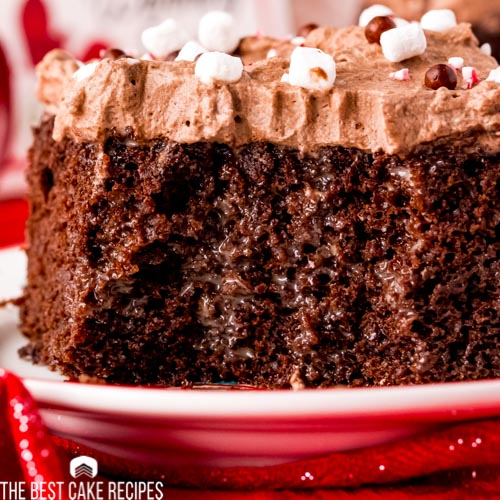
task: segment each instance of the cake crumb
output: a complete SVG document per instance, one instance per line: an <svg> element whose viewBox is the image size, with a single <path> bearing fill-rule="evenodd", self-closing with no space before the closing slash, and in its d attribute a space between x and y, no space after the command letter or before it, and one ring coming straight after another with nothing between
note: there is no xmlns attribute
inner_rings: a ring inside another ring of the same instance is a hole
<svg viewBox="0 0 500 500"><path fill-rule="evenodd" d="M304 382L300 376L300 370L297 368L293 373L291 377L289 382L292 389L293 390L301 390L306 388L304 387L306 387Z"/></svg>

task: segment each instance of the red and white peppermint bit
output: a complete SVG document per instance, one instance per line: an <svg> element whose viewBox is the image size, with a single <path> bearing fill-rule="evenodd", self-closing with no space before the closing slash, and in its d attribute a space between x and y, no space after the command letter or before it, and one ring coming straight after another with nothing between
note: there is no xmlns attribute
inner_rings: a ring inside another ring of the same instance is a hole
<svg viewBox="0 0 500 500"><path fill-rule="evenodd" d="M397 71L389 73L389 78L399 81L409 81L410 79L409 70L408 68L404 68Z"/></svg>
<svg viewBox="0 0 500 500"><path fill-rule="evenodd" d="M464 79L466 83L466 88L469 89L473 87L473 85L477 84L480 80L477 74L477 70L474 67L466 66L462 68L462 76Z"/></svg>
<svg viewBox="0 0 500 500"><path fill-rule="evenodd" d="M463 68L464 64L464 59L461 57L450 57L448 60L448 64L454 68L457 72L461 70Z"/></svg>

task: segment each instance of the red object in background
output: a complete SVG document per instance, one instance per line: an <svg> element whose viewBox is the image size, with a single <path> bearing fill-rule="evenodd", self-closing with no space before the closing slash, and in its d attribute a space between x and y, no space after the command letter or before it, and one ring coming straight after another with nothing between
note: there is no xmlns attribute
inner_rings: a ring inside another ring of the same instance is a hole
<svg viewBox="0 0 500 500"><path fill-rule="evenodd" d="M25 239L25 223L27 219L29 210L27 201L23 199L17 199L13 200L6 200L0 201L0 248L13 245L22 244Z"/></svg>
<svg viewBox="0 0 500 500"><path fill-rule="evenodd" d="M11 102L11 77L8 63L2 46L0 43L0 171L7 155L7 151L10 133L12 125Z"/></svg>
<svg viewBox="0 0 500 500"><path fill-rule="evenodd" d="M50 25L50 18L48 10L44 4L43 0L27 0L22 11L22 25L32 62L34 66L41 61L45 54L49 51L56 48L64 48L67 35L53 32ZM109 44L103 41L97 40L90 42L88 46L83 50L80 59L86 61L99 57L100 51L109 47Z"/></svg>
<svg viewBox="0 0 500 500"><path fill-rule="evenodd" d="M47 10L42 0L27 0L22 11L22 25L25 35L33 65L36 65L49 50L64 46L65 37L60 34L55 34L50 31Z"/></svg>

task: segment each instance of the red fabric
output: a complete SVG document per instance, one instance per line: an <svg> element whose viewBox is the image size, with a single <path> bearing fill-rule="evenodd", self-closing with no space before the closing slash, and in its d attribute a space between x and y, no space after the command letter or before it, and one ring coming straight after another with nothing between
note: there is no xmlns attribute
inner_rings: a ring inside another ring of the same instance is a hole
<svg viewBox="0 0 500 500"><path fill-rule="evenodd" d="M338 453L306 461L270 467L255 468L245 467L223 469L179 468L159 469L122 461L49 434L39 416L37 406L18 378L0 370L0 481L33 481L33 470L46 481L68 481L67 473L70 459L78 455L90 455L98 460L103 481L114 480L142 480L163 481L166 487L164 498L168 500L185 499L298 500L304 498L327 499L382 499L386 500L424 497L431 500L445 498L500 498L500 420L484 420L451 426L443 430L367 449ZM28 210L26 202L22 200L0 201L0 246L23 242L24 224Z"/></svg>

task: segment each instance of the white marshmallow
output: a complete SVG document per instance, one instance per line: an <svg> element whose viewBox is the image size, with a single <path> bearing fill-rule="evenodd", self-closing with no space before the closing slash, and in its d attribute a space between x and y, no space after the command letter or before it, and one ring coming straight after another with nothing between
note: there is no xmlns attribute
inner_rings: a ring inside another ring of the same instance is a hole
<svg viewBox="0 0 500 500"><path fill-rule="evenodd" d="M243 70L243 65L241 59L237 57L234 57L222 52L205 52L197 60L195 68L195 74L202 83L209 84L215 81L234 82L240 80Z"/></svg>
<svg viewBox="0 0 500 500"><path fill-rule="evenodd" d="M73 73L72 77L78 81L81 81L91 76L94 72L99 62L97 60L96 62L92 62L87 64L81 65L78 70Z"/></svg>
<svg viewBox="0 0 500 500"><path fill-rule="evenodd" d="M295 36L289 41L294 45L299 46L305 43L306 39L305 37L301 36Z"/></svg>
<svg viewBox="0 0 500 500"><path fill-rule="evenodd" d="M489 43L485 43L480 46L481 53L482 52L487 55L490 56L492 55L492 48L490 44Z"/></svg>
<svg viewBox="0 0 500 500"><path fill-rule="evenodd" d="M420 23L423 29L437 32L441 32L446 31L452 28L457 25L457 22L455 14L452 10L448 9L436 9L426 12L422 17Z"/></svg>
<svg viewBox="0 0 500 500"><path fill-rule="evenodd" d="M383 16L389 16L393 15L393 11L388 7L384 5L379 4L375 4L362 11L361 15L360 15L358 24L363 27L367 25L374 17Z"/></svg>
<svg viewBox="0 0 500 500"><path fill-rule="evenodd" d="M269 49L269 51L267 53L266 58L269 59L277 56L278 54L276 50L277 49Z"/></svg>
<svg viewBox="0 0 500 500"><path fill-rule="evenodd" d="M195 41L189 41L183 46L175 60L178 61L194 61L198 55L202 54L206 52L205 48Z"/></svg>
<svg viewBox="0 0 500 500"><path fill-rule="evenodd" d="M487 81L491 81L493 82L500 83L500 66L497 67L497 68L490 71L489 75L486 80Z"/></svg>
<svg viewBox="0 0 500 500"><path fill-rule="evenodd" d="M207 50L231 53L237 48L240 38L237 32L235 22L233 16L223 11L213 11L204 15L199 22L198 33L198 37L200 42Z"/></svg>
<svg viewBox="0 0 500 500"><path fill-rule="evenodd" d="M284 73L281 78L281 82L284 83L288 83L289 85L289 75L288 73Z"/></svg>
<svg viewBox="0 0 500 500"><path fill-rule="evenodd" d="M189 40L189 36L181 26L173 19L169 18L164 21L159 25L148 28L143 31L141 39L144 46L148 52L152 54L156 58L163 59L171 53L181 49L184 44Z"/></svg>
<svg viewBox="0 0 500 500"><path fill-rule="evenodd" d="M332 88L336 78L336 66L332 56L316 48L302 47L296 47L290 56L289 81L291 85L305 88L313 90L328 90Z"/></svg>
<svg viewBox="0 0 500 500"><path fill-rule="evenodd" d="M149 61L153 61L154 60L152 56L148 53L144 54L143 54L140 59L143 60Z"/></svg>
<svg viewBox="0 0 500 500"><path fill-rule="evenodd" d="M410 22L405 19L397 17L393 17L392 19L396 26L397 27L403 26L409 24L409 23Z"/></svg>
<svg viewBox="0 0 500 500"><path fill-rule="evenodd" d="M399 62L421 54L425 52L427 45L426 38L422 28L418 23L411 23L381 33L380 42L383 54L390 62Z"/></svg>
<svg viewBox="0 0 500 500"><path fill-rule="evenodd" d="M464 59L461 57L450 57L448 60L448 64L454 68L456 70L461 70L464 64Z"/></svg>

